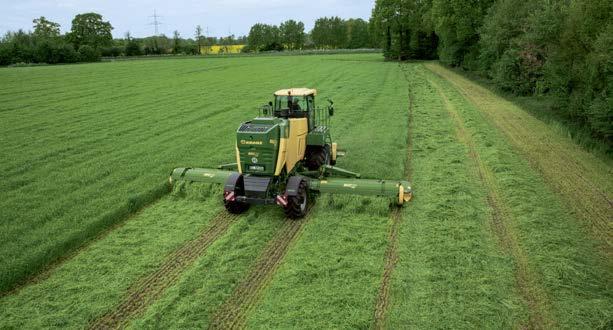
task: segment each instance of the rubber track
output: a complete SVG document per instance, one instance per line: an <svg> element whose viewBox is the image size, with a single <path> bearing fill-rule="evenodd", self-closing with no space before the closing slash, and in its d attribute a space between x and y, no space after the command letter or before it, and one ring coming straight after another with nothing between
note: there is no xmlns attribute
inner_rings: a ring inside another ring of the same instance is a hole
<svg viewBox="0 0 613 330"><path fill-rule="evenodd" d="M512 256L515 266L515 280L521 295L529 307L529 324L520 327L534 329L555 328L555 323L551 317L549 304L545 293L538 283L532 271L528 265L527 256L519 244L515 234L508 224L514 222L506 205L500 196L498 185L491 170L481 159L471 135L467 132L462 119L440 85L432 80L428 79L429 84L436 90L456 127L456 133L459 141L468 147L469 156L476 168L476 175L487 190L486 200L491 210L491 225L504 250Z"/></svg>
<svg viewBox="0 0 613 330"><path fill-rule="evenodd" d="M308 214L304 220L297 220L285 219L285 224L268 243L252 268L250 273L241 281L232 294L218 309L212 317L209 329L241 329L245 327L246 317L251 309L255 306L259 299L263 290L272 278L293 242L295 241L304 225L309 220Z"/></svg>
<svg viewBox="0 0 613 330"><path fill-rule="evenodd" d="M373 329L383 329L386 315L389 305L390 295L389 291L393 272L398 261L398 232L402 219L402 212L397 208L392 211L390 216L392 222L388 236L388 246L386 250L384 270L376 301L374 315L374 320ZM411 164L412 156L412 138L413 106L413 98L411 90L409 86L408 96L409 104L408 108L407 145L407 156L405 164L405 176L408 180L412 180L412 168ZM401 66L405 79L409 82L406 70Z"/></svg>
<svg viewBox="0 0 613 330"><path fill-rule="evenodd" d="M96 320L90 325L90 329L111 329L122 328L135 316L142 312L151 304L161 296L165 290L177 281L184 270L194 263L206 250L212 244L225 233L238 216L230 214L224 210L217 214L208 227L202 231L198 237L184 244L167 257L165 261L159 266L157 270L143 278L129 289L123 301L114 309Z"/></svg>

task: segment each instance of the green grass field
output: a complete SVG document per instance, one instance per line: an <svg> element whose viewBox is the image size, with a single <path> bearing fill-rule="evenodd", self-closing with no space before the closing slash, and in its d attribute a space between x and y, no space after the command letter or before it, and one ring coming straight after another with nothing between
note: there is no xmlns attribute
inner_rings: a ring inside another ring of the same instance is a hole
<svg viewBox="0 0 613 330"><path fill-rule="evenodd" d="M613 285L611 256L613 180L612 164L577 147L570 139L494 93L434 63L385 63L379 53L306 56L167 59L59 66L0 69L0 168L5 174L0 186L0 328L81 328L85 327L172 328L216 327L221 328L607 328L613 324ZM165 180L172 169L181 166L211 167L234 160L234 133L240 122L251 119L275 90L291 86L317 87L320 103L327 96L336 102L332 136L348 154L337 164L371 178L410 178L416 198L401 210L390 209L386 199L322 194L306 219L295 223L284 219L280 207L254 207L240 217L228 217L222 209L220 186L192 185L169 192Z"/></svg>

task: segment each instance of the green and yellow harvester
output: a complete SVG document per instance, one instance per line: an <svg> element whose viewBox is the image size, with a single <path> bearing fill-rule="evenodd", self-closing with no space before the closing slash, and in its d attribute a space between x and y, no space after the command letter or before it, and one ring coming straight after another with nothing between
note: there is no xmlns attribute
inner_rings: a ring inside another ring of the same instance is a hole
<svg viewBox="0 0 613 330"><path fill-rule="evenodd" d="M287 217L294 219L303 217L307 212L309 203L316 193L335 193L393 197L394 204L401 205L410 200L413 194L409 182L404 180L384 180L360 179L360 174L335 167L337 157L345 155L332 140L330 132L330 118L334 113L333 101L328 100L327 108L315 107L316 90L304 88L281 89L274 93L274 101L262 107L257 118L241 124L237 131L236 146L236 163L221 165L216 169L194 168L175 168L169 178L170 184L179 181L216 183L223 184L223 198L225 207L230 213L238 214L246 211L251 204L277 204L284 208Z"/></svg>

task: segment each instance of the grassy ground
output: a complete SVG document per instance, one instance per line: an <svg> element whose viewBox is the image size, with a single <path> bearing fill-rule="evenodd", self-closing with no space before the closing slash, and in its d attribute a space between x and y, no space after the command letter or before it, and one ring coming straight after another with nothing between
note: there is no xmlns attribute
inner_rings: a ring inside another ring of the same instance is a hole
<svg viewBox="0 0 613 330"><path fill-rule="evenodd" d="M0 297L0 328L127 326L133 328L249 327L254 328L379 328L501 328L599 328L611 323L613 306L608 245L605 220L612 212L605 202L611 195L610 166L571 144L568 139L511 104L437 65L385 63L378 54L292 57L262 57L133 61L69 66L1 69L0 80L9 87L0 91L1 169L8 174L1 185L0 286L4 291L33 274L39 274L34 280ZM397 213L383 199L322 194L306 220L288 223L276 207L255 207L241 217L225 217L218 199L219 187L194 185L168 195L162 182L174 166L212 166L232 160L233 134L238 123L255 116L257 105L267 102L272 91L287 86L317 86L320 98L333 97L337 110L333 119L333 138L349 152L337 165L361 172L366 177L412 178L416 199ZM597 187L575 198L576 205L568 202L577 187ZM63 259L43 273L38 272L56 258Z"/></svg>
<svg viewBox="0 0 613 330"><path fill-rule="evenodd" d="M159 197L164 179L172 168L188 164L213 166L227 161L233 139L231 132L239 122L256 114L257 106L266 103L274 90L289 85L304 85L317 81L338 79L353 63L308 56L310 57L208 59L129 62L52 67L0 69L0 79L5 87L0 93L1 170L6 174L1 186L0 257L0 291L4 291L117 221L121 221L134 207ZM332 97L336 96L340 86L335 86L326 93ZM375 59L373 55L361 57L356 58ZM141 195L150 189L155 193Z"/></svg>
<svg viewBox="0 0 613 330"><path fill-rule="evenodd" d="M232 305L232 288L242 288L244 296L254 295L248 303L239 302L246 309L251 308L245 324L257 327L267 325L309 327L348 324L366 327L372 323L372 310L383 264L389 213L386 201L373 199L323 196L315 206L299 237L284 258L283 263L270 281L269 286L263 294L241 286L243 279L235 277L243 272L248 281L250 272L266 274L267 269L258 269L256 258L233 259L236 271L228 278L228 274L218 274L216 269L227 270L228 264L210 264L210 259L220 259L215 256L204 257L202 267L186 276L185 280L149 310L143 318L134 322L135 327L150 326L159 322L163 325L180 324L189 328L209 323L222 302ZM338 111L334 119L335 135L342 147L351 150L346 158L339 160L339 165L358 170L368 176L386 176L402 177L406 152L406 120L408 114L403 103L406 99L406 85L396 64L362 63L363 70L384 70L377 79L365 79L360 72L346 72L339 81L321 81L324 88L331 84L352 84L357 95L341 95L335 99ZM386 147L368 154L365 150L361 150L356 146L374 142ZM252 257L255 252L261 251L266 240L271 238L266 236L247 253L240 253ZM382 171L376 163L382 159L393 172ZM203 280L201 274L206 271L206 266L213 271L213 277ZM194 287L199 303L194 303L193 296L184 293ZM220 290L219 277L226 278L224 288ZM231 240L223 249L232 252ZM309 318L296 318L288 315L309 315ZM217 299L203 299L215 293ZM391 120L398 117L406 119L400 121ZM250 280L250 286L260 285ZM364 134L350 134L358 130ZM262 305L257 305L258 299L262 299ZM350 122L342 118L354 118ZM377 87L378 93L371 93Z"/></svg>
<svg viewBox="0 0 613 330"><path fill-rule="evenodd" d="M194 238L222 208L218 201L210 199L204 200L193 199L187 200L169 196L138 214L126 223L81 251L72 258L30 284L4 297L0 301L3 328L81 328L119 303L126 292L139 278L155 270L163 262L164 257L179 247L184 241Z"/></svg>
<svg viewBox="0 0 613 330"><path fill-rule="evenodd" d="M514 286L512 260L503 253L489 227L487 205L483 189L472 173L472 167L466 147L458 140L453 120L447 112L440 97L428 83L426 74L420 65L410 65L406 68L413 99L412 144L412 160L413 184L416 190L415 199L403 214L404 220L398 235L399 262L393 275L391 291L391 306L387 324L391 329L406 326L413 328L437 328L512 327L525 317L527 309Z"/></svg>
<svg viewBox="0 0 613 330"><path fill-rule="evenodd" d="M429 68L452 83L454 87L484 115L478 119L486 119L504 134L513 148L524 156L530 164L545 180L552 189L561 195L576 217L583 219L596 236L600 237L609 253L613 248L613 227L610 220L613 210L613 180L602 180L613 175L613 171L610 165L574 144L569 137L562 136L542 122L534 118L520 108L509 102L501 99L488 90L438 65L430 65Z"/></svg>

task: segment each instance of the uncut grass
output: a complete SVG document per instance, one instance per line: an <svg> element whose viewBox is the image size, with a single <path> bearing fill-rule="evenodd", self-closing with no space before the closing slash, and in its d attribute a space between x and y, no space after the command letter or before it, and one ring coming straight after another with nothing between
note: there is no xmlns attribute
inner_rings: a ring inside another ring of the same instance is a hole
<svg viewBox="0 0 613 330"><path fill-rule="evenodd" d="M154 327L157 323L163 326L177 324L185 328L206 326L215 310L228 298L240 281L247 273L274 229L278 229L278 222L285 221L280 211L272 206L272 211L259 216L262 228L246 223L245 231L236 229L236 236L220 242L184 277L182 281L151 307L143 317L134 321L132 327ZM311 211L311 218L303 230L303 235L290 250L287 257L295 251L304 249L301 244L309 245L305 253L315 253L321 256L322 251L336 251L348 260L341 265L351 266L346 272L369 286L368 292L362 292L362 287L355 286L343 293L360 299L355 303L360 309L363 324L368 324L383 263L383 256L386 245L387 225L387 200L340 196L323 196ZM359 68L340 68L341 79L322 79L316 87L321 88L320 97L331 96L325 92L341 88L355 92L333 95L337 111L333 119L333 136L342 144L351 140L347 135L354 136L354 145L371 143L373 138L389 142L394 134L384 128L385 118L376 119L377 113L386 109L385 97L393 96L397 66L378 61ZM348 254L353 248L343 248L343 244L330 242L336 231L329 231L328 220L347 213L364 213L363 218L358 221L348 216L339 225L339 232L344 232L345 240L355 246L360 238L352 238L350 233L359 229L362 236L369 240L360 250L370 250L371 264L363 270L363 264L356 262L365 255L353 256ZM345 160L354 159L354 164L361 163L360 170L368 171L375 163L376 159L367 159L362 163L358 159L362 154L354 154L339 162L340 167ZM375 123L368 123L373 117L383 135L365 132ZM383 69L385 73L376 79L367 79ZM405 115L401 106L397 106L398 115ZM335 258L333 264L325 267L340 267ZM322 243L322 232L326 232L326 244ZM217 255L216 250L224 251L224 255ZM386 93L381 93L381 86L385 86ZM247 229L254 231L258 235L252 235ZM320 244L320 252L313 251ZM290 281L301 281L298 276ZM345 136L345 142L341 142L341 136ZM195 298L186 292L194 292ZM402 163L398 167L401 174ZM379 152L388 153L390 149ZM293 263L300 262L294 258ZM319 238L310 239L313 235ZM402 160L402 152L398 159ZM321 287L313 289L325 290ZM289 306L294 307L293 301ZM371 110L371 114L364 117Z"/></svg>
<svg viewBox="0 0 613 330"><path fill-rule="evenodd" d="M613 307L613 293L609 290L613 282L610 275L611 262L598 252L597 242L588 234L586 228L570 214L560 198L548 186L542 177L530 166L528 162L516 153L505 139L504 135L491 126L481 113L448 82L429 72L430 79L435 80L445 88L445 92L460 113L467 129L471 132L478 152L487 166L491 168L501 190L499 192L509 209L514 222L510 223L510 229L516 232L521 247L525 250L530 268L535 272L540 283L545 289L558 326L565 328L603 328L610 324Z"/></svg>
<svg viewBox="0 0 613 330"><path fill-rule="evenodd" d="M53 67L47 67L42 70L0 70L0 79L10 90L0 96L4 102L1 110L13 107L17 109L1 111L2 141L11 141L2 145L3 170L14 173L2 181L1 262L5 266L0 273L0 291L5 290L114 222L113 214L117 208L129 208L130 199L140 198L142 192L158 188L172 167L188 165L211 166L228 161L227 153L232 153L233 131L238 123L253 116L257 106L266 102L275 89L295 84L311 85L318 82L314 78L334 82L351 67L350 63L326 62L317 57L256 58L174 61L150 61ZM34 90L50 90L49 95L42 97L22 91L29 86ZM76 97L52 98L53 92L67 92ZM29 122L27 126L11 131L11 123ZM115 98L120 91L134 90L125 97ZM227 65L208 71L213 64L222 62ZM328 91L328 95L335 96L336 88ZM57 196L51 200L45 196Z"/></svg>
<svg viewBox="0 0 613 330"><path fill-rule="evenodd" d="M307 328L367 328L373 323L375 302L384 267L390 221L389 199L325 194L319 197L317 207L295 245L288 253L269 286L263 293L262 302L249 313L246 327ZM338 166L363 173L367 177L389 178L394 179L403 177L406 154L407 99L406 84L397 63L379 63L379 69L384 80L377 84L378 88L358 93L361 106L337 111L346 115L347 121L335 118L334 132L340 146L348 151L347 157L338 160Z"/></svg>
<svg viewBox="0 0 613 330"><path fill-rule="evenodd" d="M164 258L186 241L195 237L223 207L218 199L210 196L216 196L219 186L188 187L189 198L179 197L175 194L170 195L139 213L127 222L84 249L34 283L0 299L0 328L85 328L88 323L112 309L124 296L127 289L139 278L153 271L163 262Z"/></svg>
<svg viewBox="0 0 613 330"><path fill-rule="evenodd" d="M398 250L399 260L394 271L390 288L390 305L385 324L390 328L511 328L527 318L526 309L514 287L513 268L512 260L503 254L493 234L489 229L489 211L485 200L486 192L473 174L467 148L457 140L453 121L448 116L442 102L433 88L428 85L422 70L418 69L419 64L407 64L406 68L413 99L413 119L411 136L413 147L411 164L415 197L408 207L403 210L403 218L398 235Z"/></svg>

